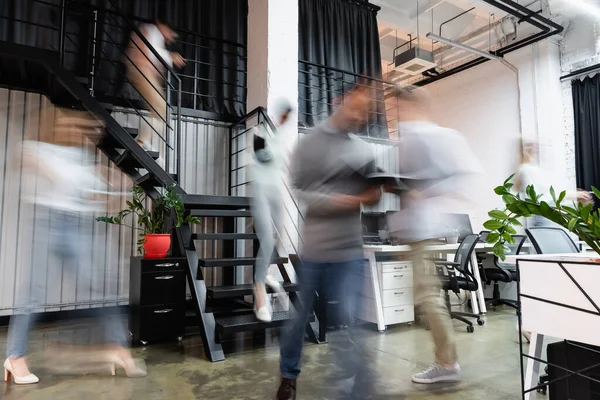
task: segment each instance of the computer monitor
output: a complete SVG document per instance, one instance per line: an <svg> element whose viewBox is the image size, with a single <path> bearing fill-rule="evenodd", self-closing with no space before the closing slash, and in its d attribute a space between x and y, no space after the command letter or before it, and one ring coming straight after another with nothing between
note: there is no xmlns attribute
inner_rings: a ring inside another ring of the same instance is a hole
<svg viewBox="0 0 600 400"><path fill-rule="evenodd" d="M444 214L444 221L448 229L458 229L460 233L459 234L459 242L462 242L468 235L472 235L474 233L472 229L470 218L468 214Z"/></svg>

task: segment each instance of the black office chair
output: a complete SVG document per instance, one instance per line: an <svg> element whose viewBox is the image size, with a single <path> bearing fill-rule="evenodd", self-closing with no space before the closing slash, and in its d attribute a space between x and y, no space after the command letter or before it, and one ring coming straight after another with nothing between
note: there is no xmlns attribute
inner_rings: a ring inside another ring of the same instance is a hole
<svg viewBox="0 0 600 400"><path fill-rule="evenodd" d="M494 268L488 268L480 267L481 275L486 284L494 283L493 296L491 299L486 299L486 303L494 307L501 305L505 305L513 308L517 310L519 309L518 301L500 298L499 282L509 283L514 282L518 282L518 275L515 266L511 264L503 263L499 257L494 256ZM516 243L505 243L509 250L506 254L509 255L518 255L520 252L527 238L525 235L512 235L512 236Z"/></svg>
<svg viewBox="0 0 600 400"><path fill-rule="evenodd" d="M478 324L483 326L485 322L477 314L461 312L455 312L451 310L451 305L449 291L459 294L461 290L472 292L478 290L479 286L471 270L470 263L473 252L479 241L479 235L472 234L464 238L457 251L453 262L440 259L427 259L436 265L436 271L442 284L442 288L445 293L445 300L450 315L452 319L456 319L467 324L467 332L474 332L473 323L466 318L476 318ZM461 274L461 276L457 276L457 272ZM447 274L443 273L445 268Z"/></svg>
<svg viewBox="0 0 600 400"><path fill-rule="evenodd" d="M560 254L579 253L580 249L566 231L561 228L547 227L536 227L532 228L526 229L526 233L538 254Z"/></svg>

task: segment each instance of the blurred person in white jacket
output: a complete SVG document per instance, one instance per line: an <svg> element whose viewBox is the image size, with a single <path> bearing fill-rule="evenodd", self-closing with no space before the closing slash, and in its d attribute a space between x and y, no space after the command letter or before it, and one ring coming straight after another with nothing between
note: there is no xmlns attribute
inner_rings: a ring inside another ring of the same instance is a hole
<svg viewBox="0 0 600 400"><path fill-rule="evenodd" d="M92 240L90 236L93 230L79 228L88 224L94 224L94 212L106 212L108 194L114 194L108 190L107 184L99 175L94 153L86 151L84 136L100 139L104 125L87 113L64 110L57 112L56 120L51 112L44 113L49 119L43 122L40 140L26 140L21 144L22 154L18 167L24 178L36 184L23 185L22 200L31 215L35 212L32 252L33 256L31 276L17 291L16 309L9 326L4 374L5 381L13 380L17 384L33 384L39 381L38 377L30 372L26 360L28 335L36 315L31 312L37 307L43 306L47 298L47 282L44 267L49 256L58 258L63 264L64 275L73 275L77 281L91 282L92 266L90 258ZM98 351L84 351L91 361L109 366L114 375L115 365L124 368L128 376L145 376L145 371L135 365L128 347L127 330L122 320L105 316L105 345ZM48 252L40 250L47 240Z"/></svg>
<svg viewBox="0 0 600 400"><path fill-rule="evenodd" d="M411 257L413 262L415 297L416 302L426 317L432 333L435 346L435 363L428 369L412 376L412 380L417 383L428 384L440 382L452 382L460 380L460 371L452 322L439 290L439 279L435 274L426 274L423 247L430 241L443 237L448 226L444 218L449 203L453 201L470 201L467 188L472 183L470 179L482 174L483 169L465 139L459 132L438 126L430 120L430 101L423 89L397 87L394 92L398 102L399 139L398 143L400 175L407 178L406 183L411 189L401 196L401 211L393 215L388 223L391 236L403 243L409 244L414 248Z"/></svg>
<svg viewBox="0 0 600 400"><path fill-rule="evenodd" d="M246 162L249 167L251 204L251 210L254 220L254 227L258 237L260 245L254 275L254 287L255 315L260 321L270 322L272 318L272 310L267 299L266 285L270 286L284 302L282 306L287 307L287 297L280 283L268 275L268 269L271 263L274 252L280 242L283 231L283 186L284 168L287 163L286 151L284 143L287 127L293 122L289 120L293 110L289 102L280 100L275 108L275 130L265 124L260 125L251 131L252 142L246 154Z"/></svg>
<svg viewBox="0 0 600 400"><path fill-rule="evenodd" d="M565 184L562 183L540 165L539 160L540 143L533 139L523 141L521 157L521 163L515 177L515 187L521 194L522 198L528 198L526 192L527 186L533 186L537 194L542 194L540 201L545 201L551 205L555 204L554 203L550 193L550 188L553 187L557 195L561 192L566 189L565 200L571 202L580 202L585 205L593 201L591 194L583 190L567 189ZM527 220L527 227L538 227L559 226L548 219L541 216L534 215Z"/></svg>

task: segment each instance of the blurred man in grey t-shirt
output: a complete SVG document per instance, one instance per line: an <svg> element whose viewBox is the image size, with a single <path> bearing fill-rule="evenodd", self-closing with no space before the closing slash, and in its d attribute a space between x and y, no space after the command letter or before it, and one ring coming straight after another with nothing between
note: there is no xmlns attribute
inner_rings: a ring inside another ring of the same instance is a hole
<svg viewBox="0 0 600 400"><path fill-rule="evenodd" d="M332 116L326 121L301 138L292 156L290 178L293 189L299 201L306 207L304 229L302 233L303 244L300 253L302 265L299 271L301 301L303 308L295 320L282 332L280 367L282 379L276 398L280 400L291 400L296 398L296 379L300 372L300 363L307 319L315 292L326 299L329 293L341 293L340 302L346 316L352 318L355 314L358 295L358 279L364 266L362 231L360 219L361 204L372 205L380 200L381 188L373 185L366 177L376 171L374 156L367 144L350 132L360 132L368 121L369 112L372 105L371 88L367 86L356 86L340 99L341 103ZM364 350L355 344L350 326L330 345L337 356L338 364L345 378L354 378L353 398L367 399L372 393Z"/></svg>

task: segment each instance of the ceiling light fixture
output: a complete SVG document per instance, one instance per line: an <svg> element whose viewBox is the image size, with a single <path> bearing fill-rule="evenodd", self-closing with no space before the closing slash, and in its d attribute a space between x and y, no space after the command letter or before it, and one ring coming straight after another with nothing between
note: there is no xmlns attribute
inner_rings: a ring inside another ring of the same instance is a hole
<svg viewBox="0 0 600 400"><path fill-rule="evenodd" d="M425 36L428 38L439 42L444 43L450 46L458 48L492 60L498 60L502 58L487 52L483 51L446 38L436 35L432 33L429 33Z"/></svg>
<svg viewBox="0 0 600 400"><path fill-rule="evenodd" d="M573 5L578 8L582 11L595 17L596 18L600 18L600 8L597 6L592 4L588 1L582 0L569 0L569 4Z"/></svg>

